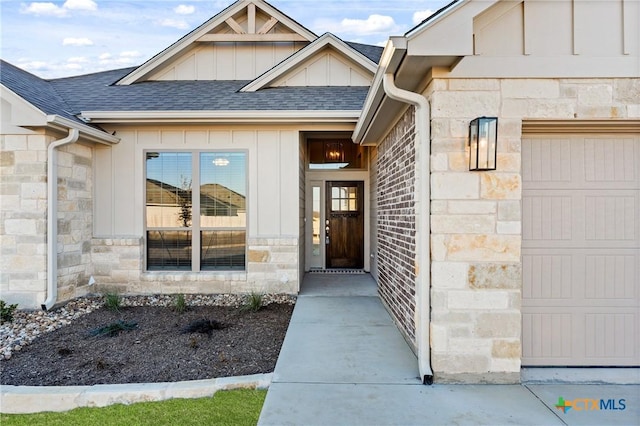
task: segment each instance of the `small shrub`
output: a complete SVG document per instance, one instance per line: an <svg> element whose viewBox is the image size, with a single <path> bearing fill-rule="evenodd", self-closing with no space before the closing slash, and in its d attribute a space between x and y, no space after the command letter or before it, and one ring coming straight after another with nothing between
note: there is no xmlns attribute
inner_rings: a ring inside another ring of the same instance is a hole
<svg viewBox="0 0 640 426"><path fill-rule="evenodd" d="M13 321L15 311L18 305L16 304L7 305L4 300L0 300L0 324L4 324L5 322L9 322Z"/></svg>
<svg viewBox="0 0 640 426"><path fill-rule="evenodd" d="M195 333L206 334L210 336L214 330L219 330L224 328L223 324L218 321L214 320L200 319L202 320L197 320L190 323L185 327L183 328L182 333L184 334L191 333Z"/></svg>
<svg viewBox="0 0 640 426"><path fill-rule="evenodd" d="M97 328L90 331L91 336L104 337L113 337L117 335L123 331L130 331L137 328L137 322L133 321L126 322L126 321L119 320L108 325Z"/></svg>
<svg viewBox="0 0 640 426"><path fill-rule="evenodd" d="M243 306L243 310L247 311L256 312L263 308L263 295L259 293L252 292Z"/></svg>
<svg viewBox="0 0 640 426"><path fill-rule="evenodd" d="M187 311L188 308L184 294L178 294L176 298L174 304L174 308L177 313L182 314Z"/></svg>
<svg viewBox="0 0 640 426"><path fill-rule="evenodd" d="M119 312L121 307L122 301L120 296L116 293L107 293L105 297L105 302L104 306L108 309L113 312Z"/></svg>

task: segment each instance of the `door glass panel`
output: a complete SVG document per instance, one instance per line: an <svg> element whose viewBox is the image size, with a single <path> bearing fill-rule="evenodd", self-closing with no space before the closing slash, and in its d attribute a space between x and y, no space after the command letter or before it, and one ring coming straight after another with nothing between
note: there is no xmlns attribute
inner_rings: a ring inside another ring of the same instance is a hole
<svg viewBox="0 0 640 426"><path fill-rule="evenodd" d="M313 206L312 229L313 234L312 237L312 252L313 256L321 256L320 233L320 227L321 213L320 209L321 203L320 194L320 187L314 185L313 190Z"/></svg>
<svg viewBox="0 0 640 426"><path fill-rule="evenodd" d="M332 211L339 212L343 212L358 211L357 192L357 188L351 187L333 187L331 191L332 197L331 203L331 207Z"/></svg>

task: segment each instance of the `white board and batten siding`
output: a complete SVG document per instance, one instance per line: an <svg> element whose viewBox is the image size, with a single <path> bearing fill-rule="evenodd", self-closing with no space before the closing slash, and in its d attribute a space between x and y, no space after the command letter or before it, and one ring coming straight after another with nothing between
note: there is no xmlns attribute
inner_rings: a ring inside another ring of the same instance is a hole
<svg viewBox="0 0 640 426"><path fill-rule="evenodd" d="M523 273L523 366L640 366L640 136L582 136L531 136L523 140L523 234L522 251Z"/></svg>
<svg viewBox="0 0 640 426"><path fill-rule="evenodd" d="M204 128L187 130L167 128L150 130L141 130L133 128L118 128L117 132L121 139L121 143L112 147L96 149L94 224L94 235L115 238L144 235L144 151L151 150L181 151L188 150L219 151L247 151L248 187L248 231L250 237L289 237L298 235L298 161L299 139L298 132L293 130L216 130Z"/></svg>
<svg viewBox="0 0 640 426"><path fill-rule="evenodd" d="M204 44L189 50L150 76L149 80L251 80L267 71L302 48L306 43L295 42L263 43L259 45L244 43L226 42L228 43Z"/></svg>

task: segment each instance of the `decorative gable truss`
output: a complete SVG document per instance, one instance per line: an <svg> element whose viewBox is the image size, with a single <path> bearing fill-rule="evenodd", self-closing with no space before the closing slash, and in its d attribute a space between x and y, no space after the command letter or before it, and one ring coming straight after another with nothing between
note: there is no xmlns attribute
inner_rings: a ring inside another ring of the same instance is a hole
<svg viewBox="0 0 640 426"><path fill-rule="evenodd" d="M316 35L263 0L239 0L119 81L120 86L144 81L163 80L252 80L318 38Z"/></svg>
<svg viewBox="0 0 640 426"><path fill-rule="evenodd" d="M317 40L268 71L240 90L244 92L251 92L270 87L299 86L370 86L376 70L377 65L332 34L326 33Z"/></svg>

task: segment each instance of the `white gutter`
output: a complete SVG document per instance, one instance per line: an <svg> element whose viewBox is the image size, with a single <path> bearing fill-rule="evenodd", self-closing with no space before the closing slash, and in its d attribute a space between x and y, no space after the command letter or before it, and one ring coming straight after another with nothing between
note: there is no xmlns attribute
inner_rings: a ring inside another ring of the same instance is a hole
<svg viewBox="0 0 640 426"><path fill-rule="evenodd" d="M311 111L285 110L257 111L253 110L243 110L239 111L82 111L81 118L87 122L104 123L155 123L164 122L171 123L175 122L184 123L263 123L267 124L284 123L337 123L356 123L361 114L361 110L343 110L329 111L325 110Z"/></svg>
<svg viewBox="0 0 640 426"><path fill-rule="evenodd" d="M47 178L47 297L41 306L43 310L51 309L57 300L57 208L58 204L57 183L58 176L57 169L57 152L56 148L77 142L80 134L79 129L71 128L67 137L50 143L47 149L48 153Z"/></svg>
<svg viewBox="0 0 640 426"><path fill-rule="evenodd" d="M430 351L430 234L430 108L428 100L420 94L398 88L395 84L393 73L385 73L383 79L384 92L392 99L415 106L416 132L416 151L417 161L415 207L417 215L416 232L416 265L415 269L416 277L416 338L419 373L423 383L431 385L433 381L433 372L431 368Z"/></svg>

